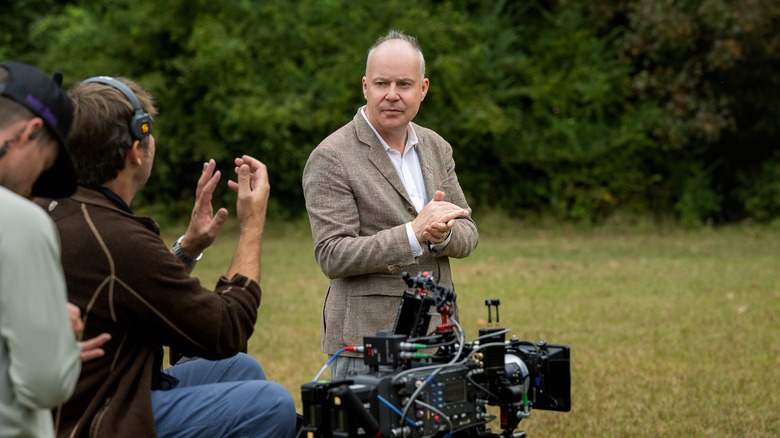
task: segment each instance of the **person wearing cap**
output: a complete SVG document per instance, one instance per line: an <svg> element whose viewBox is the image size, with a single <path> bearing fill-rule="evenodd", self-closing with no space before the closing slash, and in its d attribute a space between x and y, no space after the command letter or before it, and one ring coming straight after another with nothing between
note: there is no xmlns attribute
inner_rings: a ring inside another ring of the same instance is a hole
<svg viewBox="0 0 780 438"><path fill-rule="evenodd" d="M83 310L86 336L108 331L113 339L105 345L105 356L84 364L73 397L55 412L59 437L109 436L114 438L161 437L258 437L281 438L294 436L296 423L295 403L286 388L267 379L261 366L253 357L241 352L253 332L260 303L260 262L263 231L270 188L265 164L247 155L235 159L236 180L227 184L238 193L236 212L240 230L234 257L213 290L205 287L190 273L202 253L215 239L229 212L222 207L215 212L210 201L221 176L213 159L204 164L197 185L191 223L171 251L161 238L158 224L150 217L137 214L131 205L151 175L157 144L153 131L154 106L150 94L130 79L99 76L84 80L68 91L74 105L74 120L67 146L75 164L79 182L76 193L60 200L37 199L55 222L62 240L62 258L70 300ZM185 360L163 369L164 345L185 355Z"/></svg>
<svg viewBox="0 0 780 438"><path fill-rule="evenodd" d="M61 197L75 192L77 182L74 168L64 146L71 125L72 109L70 101L57 82L36 68L24 64L8 62L0 65L0 437L54 437L51 409L65 402L73 391L79 374L81 349L74 336L80 323L77 310L67 304L65 284L60 259L60 248L56 229L47 214L27 198L31 196Z"/></svg>

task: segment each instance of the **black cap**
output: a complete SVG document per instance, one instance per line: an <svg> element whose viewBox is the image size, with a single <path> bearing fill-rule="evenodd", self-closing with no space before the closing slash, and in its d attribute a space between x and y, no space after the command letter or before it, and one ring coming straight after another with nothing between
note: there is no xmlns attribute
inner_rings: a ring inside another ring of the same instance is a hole
<svg viewBox="0 0 780 438"><path fill-rule="evenodd" d="M41 197L58 198L69 196L75 192L77 187L77 175L71 158L66 148L66 142L73 120L73 109L69 96L61 89L62 75L58 73L51 77L34 67L25 64L13 62L0 63L0 68L6 69L9 74L8 83L0 85L0 95L7 97L20 104L42 119L44 123L56 137L61 149L53 166L42 173L33 185L32 195Z"/></svg>

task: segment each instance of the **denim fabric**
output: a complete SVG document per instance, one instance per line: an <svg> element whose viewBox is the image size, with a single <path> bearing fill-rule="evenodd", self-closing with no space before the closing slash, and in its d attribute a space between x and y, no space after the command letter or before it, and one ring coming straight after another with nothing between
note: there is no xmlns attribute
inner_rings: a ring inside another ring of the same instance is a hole
<svg viewBox="0 0 780 438"><path fill-rule="evenodd" d="M277 383L268 381L262 368L251 356L241 353L230 358L214 361L202 359L187 360L163 371L179 379L179 384L173 389L152 391L152 406L157 433L160 438L228 437L261 437L276 438L291 437L295 436L296 418L295 405L288 391Z"/></svg>
<svg viewBox="0 0 780 438"><path fill-rule="evenodd" d="M346 379L351 375L368 373L369 367L364 363L364 359L362 358L339 356L330 364L331 377L333 381L342 380Z"/></svg>

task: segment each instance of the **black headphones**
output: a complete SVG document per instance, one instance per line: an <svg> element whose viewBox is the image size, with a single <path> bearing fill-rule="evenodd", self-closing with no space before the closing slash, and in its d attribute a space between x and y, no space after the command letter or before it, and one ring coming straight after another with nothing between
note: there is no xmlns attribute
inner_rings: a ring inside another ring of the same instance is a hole
<svg viewBox="0 0 780 438"><path fill-rule="evenodd" d="M139 140L151 134L152 132L152 119L150 115L143 110L136 96L128 86L118 80L108 76L98 76L84 80L83 83L98 83L110 86L121 92L133 106L134 112L129 124L129 129L133 140Z"/></svg>

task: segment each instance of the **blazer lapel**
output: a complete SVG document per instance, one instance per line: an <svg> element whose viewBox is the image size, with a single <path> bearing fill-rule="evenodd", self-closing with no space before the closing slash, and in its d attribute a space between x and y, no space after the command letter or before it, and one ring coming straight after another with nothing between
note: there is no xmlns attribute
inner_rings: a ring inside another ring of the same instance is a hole
<svg viewBox="0 0 780 438"><path fill-rule="evenodd" d="M368 124L358 110L354 120L358 139L369 148L369 160L393 187L410 205L414 205L411 200L387 153Z"/></svg>
<svg viewBox="0 0 780 438"><path fill-rule="evenodd" d="M425 145L418 134L418 143L416 149L424 181L426 194L427 197L426 202L428 202L432 199L435 192L437 190L436 183L439 179L435 177L433 165L435 161L431 149Z"/></svg>

